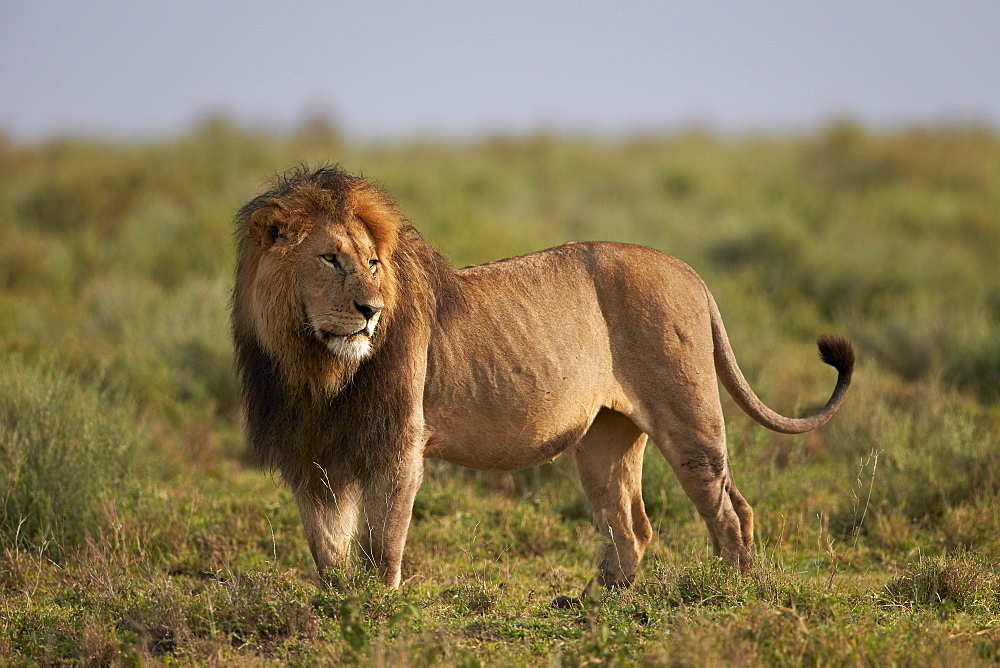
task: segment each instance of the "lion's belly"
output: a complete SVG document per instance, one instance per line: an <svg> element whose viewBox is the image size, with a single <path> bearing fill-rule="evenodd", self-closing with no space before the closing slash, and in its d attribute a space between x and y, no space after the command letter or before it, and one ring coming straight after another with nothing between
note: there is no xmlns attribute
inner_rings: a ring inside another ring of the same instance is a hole
<svg viewBox="0 0 1000 668"><path fill-rule="evenodd" d="M556 407L543 400L540 404L528 406L524 403L507 405L502 402L475 405L466 404L448 414L425 415L430 434L426 456L445 460L461 465L484 470L517 470L531 467L550 461L564 451L576 445L585 433L600 407L596 402L584 400L561 402Z"/></svg>
<svg viewBox="0 0 1000 668"><path fill-rule="evenodd" d="M485 355L474 365L465 365L466 373L430 380L425 398L424 416L430 435L426 455L470 467L489 470L516 470L535 466L551 460L581 439L602 406L607 405L605 374L598 369L602 362L594 358L584 359L574 355L536 360L529 366L505 363L503 359Z"/></svg>

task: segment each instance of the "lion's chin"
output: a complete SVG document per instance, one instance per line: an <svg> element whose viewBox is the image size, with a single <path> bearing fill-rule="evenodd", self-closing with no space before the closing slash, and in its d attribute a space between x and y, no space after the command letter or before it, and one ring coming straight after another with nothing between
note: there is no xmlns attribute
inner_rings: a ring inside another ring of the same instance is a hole
<svg viewBox="0 0 1000 668"><path fill-rule="evenodd" d="M334 336L324 337L323 342L331 353L340 357L355 361L360 361L366 358L371 351L371 337L367 329L344 336Z"/></svg>

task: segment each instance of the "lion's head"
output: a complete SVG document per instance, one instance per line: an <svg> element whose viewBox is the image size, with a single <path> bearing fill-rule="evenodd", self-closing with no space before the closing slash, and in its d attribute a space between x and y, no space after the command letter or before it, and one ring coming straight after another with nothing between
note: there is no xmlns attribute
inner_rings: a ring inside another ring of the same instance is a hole
<svg viewBox="0 0 1000 668"><path fill-rule="evenodd" d="M249 202L236 217L239 246L233 305L233 323L235 336L248 336L270 358L290 388L335 389L378 345L380 331L392 316L396 286L393 256L402 220L391 200L375 186L332 167L313 171L298 170L283 178L273 189Z"/></svg>

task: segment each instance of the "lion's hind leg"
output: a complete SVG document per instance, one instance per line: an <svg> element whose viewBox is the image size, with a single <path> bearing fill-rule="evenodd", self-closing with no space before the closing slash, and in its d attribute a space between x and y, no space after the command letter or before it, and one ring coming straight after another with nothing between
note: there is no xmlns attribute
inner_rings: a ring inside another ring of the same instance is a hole
<svg viewBox="0 0 1000 668"><path fill-rule="evenodd" d="M735 485L731 465L728 468L729 483L727 492L733 507L740 521L744 552L740 568L745 571L753 564L754 542L754 521L752 508Z"/></svg>
<svg viewBox="0 0 1000 668"><path fill-rule="evenodd" d="M602 556L597 576L586 586L581 598L593 595L598 587L613 588L630 586L635 578L639 564L652 536L652 530L645 511L641 491L642 461L647 436L630 420L619 413L603 408L577 447L576 462L582 485L592 506L599 531L609 540ZM558 607L566 607L579 603L580 599L561 596L552 603Z"/></svg>
<svg viewBox="0 0 1000 668"><path fill-rule="evenodd" d="M652 436L660 450L670 464L688 497L692 500L709 531L715 555L743 572L747 572L753 563L753 510L736 487L727 451L724 422L716 388L714 392L706 392L702 396L692 393L680 400L672 401L653 423Z"/></svg>

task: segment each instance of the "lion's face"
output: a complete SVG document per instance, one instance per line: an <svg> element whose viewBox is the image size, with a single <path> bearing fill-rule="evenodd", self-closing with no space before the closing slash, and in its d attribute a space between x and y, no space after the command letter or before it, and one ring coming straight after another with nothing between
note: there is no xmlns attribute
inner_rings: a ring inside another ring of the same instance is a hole
<svg viewBox="0 0 1000 668"><path fill-rule="evenodd" d="M314 337L336 355L355 360L363 359L371 352L371 342L385 304L380 287L383 272L374 241L365 226L356 219L343 222L316 225L297 250L297 280L307 333Z"/></svg>
<svg viewBox="0 0 1000 668"><path fill-rule="evenodd" d="M241 266L250 267L245 279L252 286L246 299L235 299L236 323L243 313L258 342L274 359L281 360L283 373L295 375L300 366L312 382L328 385L321 371L304 371L307 359L323 362L307 351L316 352L315 341L333 355L328 360L349 363L336 368L343 370L373 354L373 339L395 293L391 257L399 224L390 207L369 193L350 191L337 202L325 191L303 189L281 198L270 199L250 215Z"/></svg>

